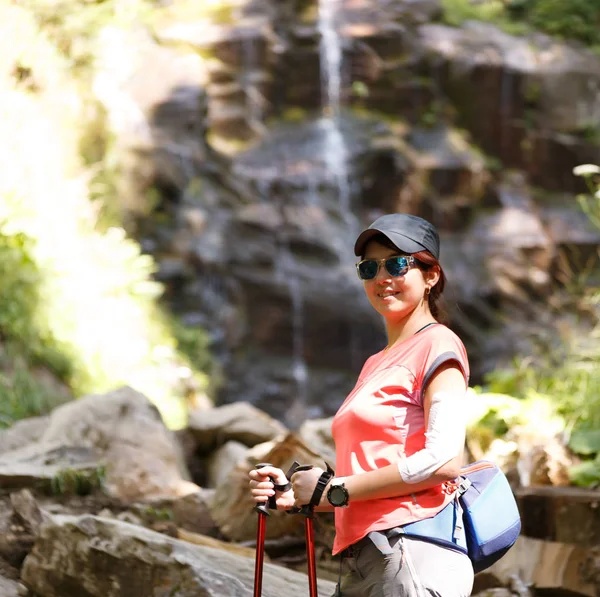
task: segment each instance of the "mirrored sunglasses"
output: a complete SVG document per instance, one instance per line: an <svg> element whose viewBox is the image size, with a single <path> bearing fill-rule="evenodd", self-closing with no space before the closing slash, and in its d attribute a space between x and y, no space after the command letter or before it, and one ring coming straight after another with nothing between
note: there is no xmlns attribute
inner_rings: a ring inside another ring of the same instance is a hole
<svg viewBox="0 0 600 597"><path fill-rule="evenodd" d="M357 272L360 279L364 281L374 279L378 273L382 264L390 277L400 277L405 275L411 267L415 267L415 259L411 256L394 256L378 260L372 259L364 259L356 264Z"/></svg>

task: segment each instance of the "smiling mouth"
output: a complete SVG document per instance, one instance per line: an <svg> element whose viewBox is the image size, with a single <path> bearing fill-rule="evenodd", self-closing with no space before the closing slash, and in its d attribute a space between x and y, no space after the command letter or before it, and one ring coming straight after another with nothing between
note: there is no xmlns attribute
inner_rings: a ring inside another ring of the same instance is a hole
<svg viewBox="0 0 600 597"><path fill-rule="evenodd" d="M399 294L399 292L381 292L383 293L379 293L376 295L380 298L385 298L395 296Z"/></svg>

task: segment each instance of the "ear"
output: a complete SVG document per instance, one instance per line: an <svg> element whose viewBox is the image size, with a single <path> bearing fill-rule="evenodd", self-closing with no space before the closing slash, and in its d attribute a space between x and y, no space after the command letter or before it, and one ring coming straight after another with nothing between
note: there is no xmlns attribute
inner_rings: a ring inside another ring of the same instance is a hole
<svg viewBox="0 0 600 597"><path fill-rule="evenodd" d="M439 265L434 265L428 270L423 272L424 279L427 285L432 288L437 284L440 278L441 272Z"/></svg>

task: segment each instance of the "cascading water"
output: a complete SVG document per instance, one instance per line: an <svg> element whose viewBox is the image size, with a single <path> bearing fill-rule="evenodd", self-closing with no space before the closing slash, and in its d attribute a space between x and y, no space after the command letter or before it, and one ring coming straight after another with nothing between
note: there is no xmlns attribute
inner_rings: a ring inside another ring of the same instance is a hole
<svg viewBox="0 0 600 597"><path fill-rule="evenodd" d="M243 60L243 68L242 87L245 95L248 118L248 124L253 131L261 136L265 134L266 130L264 123L264 110L266 101L259 88L260 76L260 63L257 48L257 40L253 35L248 35L243 38L242 44Z"/></svg>
<svg viewBox="0 0 600 597"><path fill-rule="evenodd" d="M352 189L348 164L348 153L341 125L341 103L343 76L343 58L342 41L337 28L338 16L343 0L319 0L318 29L321 37L319 47L323 119L319 122L324 134L323 152L325 164L336 186L340 214L345 229L338 250L342 270L347 271L348 275L353 275L354 266L352 244L359 231L359 222L352 209L351 194ZM353 328L350 328L350 337L349 354L352 365L356 367L360 362L357 337Z"/></svg>
<svg viewBox="0 0 600 597"><path fill-rule="evenodd" d="M278 284L287 288L292 310L291 318L292 328L292 375L296 388L296 394L294 402L287 412L287 424L293 428L298 427L307 417L308 372L304 356L304 303L301 284L297 270L297 262L290 249L288 240L285 233L285 222L278 228L277 237L277 249L275 261L275 279ZM271 192L271 182L267 179L257 186L261 201L268 203L272 201ZM282 217L285 221L284 209L280 209Z"/></svg>
<svg viewBox="0 0 600 597"><path fill-rule="evenodd" d="M338 33L336 22L342 0L319 0L318 25L320 36L319 46L323 119L319 122L324 134L323 152L325 164L336 186L341 217L345 225L348 238L354 238L359 229L351 208L351 188L348 167L348 153L341 125L342 60L343 56L341 39ZM346 248L341 246L341 252L345 252Z"/></svg>
<svg viewBox="0 0 600 597"><path fill-rule="evenodd" d="M297 264L286 241L280 237L276 266L276 279L287 287L292 308L292 337L293 351L292 374L296 387L296 396L293 404L287 414L288 424L292 427L297 427L306 417L308 371L304 357L304 303L300 281L296 271Z"/></svg>

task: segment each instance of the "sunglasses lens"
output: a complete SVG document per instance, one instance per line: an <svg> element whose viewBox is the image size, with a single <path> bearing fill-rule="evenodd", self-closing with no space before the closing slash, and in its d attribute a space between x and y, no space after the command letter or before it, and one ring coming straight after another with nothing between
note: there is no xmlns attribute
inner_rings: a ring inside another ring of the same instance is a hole
<svg viewBox="0 0 600 597"><path fill-rule="evenodd" d="M362 260L358 265L358 272L360 279L365 280L370 280L375 278L377 274L378 270L378 262L374 260Z"/></svg>
<svg viewBox="0 0 600 597"><path fill-rule="evenodd" d="M390 276L395 277L401 276L405 274L408 270L408 260L404 257L393 257L385 261L385 267Z"/></svg>

